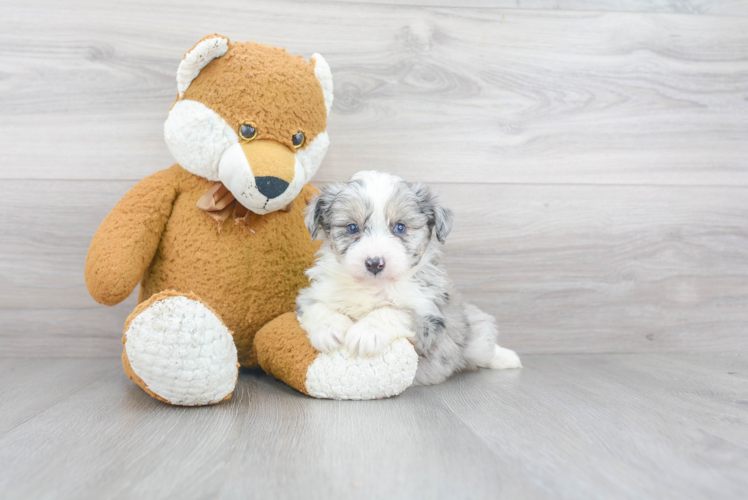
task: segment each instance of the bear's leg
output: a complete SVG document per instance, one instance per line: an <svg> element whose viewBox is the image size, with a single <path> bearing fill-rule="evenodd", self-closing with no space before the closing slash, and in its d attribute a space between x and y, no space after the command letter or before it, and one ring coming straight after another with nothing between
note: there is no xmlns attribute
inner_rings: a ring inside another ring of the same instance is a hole
<svg viewBox="0 0 748 500"><path fill-rule="evenodd" d="M124 330L122 359L126 374L150 395L172 405L196 406L215 404L230 398L236 384L238 373L237 353L232 334L215 313L194 294L184 294L173 291L165 291L156 294L140 304L127 319Z"/></svg>
<svg viewBox="0 0 748 500"><path fill-rule="evenodd" d="M266 324L255 336L254 345L259 364L264 371L301 392L317 398L340 399L379 399L399 394L412 384L417 369L418 357L409 340L402 338L397 339L379 355L367 357L354 357L343 349L330 353L318 353L310 343L305 331L300 328L295 313L287 313Z"/></svg>

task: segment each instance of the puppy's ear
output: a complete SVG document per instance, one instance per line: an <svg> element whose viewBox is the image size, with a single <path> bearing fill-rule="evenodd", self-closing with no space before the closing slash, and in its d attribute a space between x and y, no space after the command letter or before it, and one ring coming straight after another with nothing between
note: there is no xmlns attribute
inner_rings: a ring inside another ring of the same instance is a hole
<svg viewBox="0 0 748 500"><path fill-rule="evenodd" d="M435 230L437 239L440 243L444 244L452 228L454 216L451 210L438 204L435 206Z"/></svg>
<svg viewBox="0 0 748 500"><path fill-rule="evenodd" d="M343 185L339 183L333 183L323 187L319 195L310 202L306 210L305 223L310 233L313 240L317 239L318 233L321 228L326 233L330 231L329 217L329 212L330 206L339 192L341 191Z"/></svg>
<svg viewBox="0 0 748 500"><path fill-rule="evenodd" d="M421 212L427 216L428 220L429 228L434 230L437 239L440 243L444 244L448 235L451 231L453 220L453 212L440 204L438 198L434 195L429 187L423 184L419 183L417 184L412 184L411 187L416 196Z"/></svg>

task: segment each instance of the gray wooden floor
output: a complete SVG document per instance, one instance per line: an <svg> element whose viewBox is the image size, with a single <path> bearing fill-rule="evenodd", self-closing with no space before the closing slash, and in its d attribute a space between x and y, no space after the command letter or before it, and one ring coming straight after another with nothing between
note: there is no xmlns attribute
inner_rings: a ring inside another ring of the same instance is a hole
<svg viewBox="0 0 748 500"><path fill-rule="evenodd" d="M439 386L409 389L399 397L373 402L338 402L311 399L258 372L242 373L234 398L218 407L190 408L169 407L151 398L124 377L117 359L0 359L0 498L274 498L571 498L743 499L748 488L748 355L736 354L667 354L525 355L525 370L464 373Z"/></svg>

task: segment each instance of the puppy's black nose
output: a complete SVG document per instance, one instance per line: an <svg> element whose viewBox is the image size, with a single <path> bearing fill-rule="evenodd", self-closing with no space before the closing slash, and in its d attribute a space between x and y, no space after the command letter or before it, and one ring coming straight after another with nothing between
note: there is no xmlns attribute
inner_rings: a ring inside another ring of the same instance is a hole
<svg viewBox="0 0 748 500"><path fill-rule="evenodd" d="M385 262L384 258L374 257L376 258L367 258L365 262L366 267L368 271L375 275L376 275L383 270L385 266Z"/></svg>
<svg viewBox="0 0 748 500"><path fill-rule="evenodd" d="M271 176L265 176L261 177L256 177L255 179L258 190L265 196L270 199L278 197L286 190L289 185L289 183L279 178Z"/></svg>

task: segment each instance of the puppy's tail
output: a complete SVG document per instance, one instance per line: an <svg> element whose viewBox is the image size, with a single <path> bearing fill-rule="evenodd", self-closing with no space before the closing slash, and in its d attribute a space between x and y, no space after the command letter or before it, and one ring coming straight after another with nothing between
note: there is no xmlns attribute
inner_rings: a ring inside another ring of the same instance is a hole
<svg viewBox="0 0 748 500"><path fill-rule="evenodd" d="M495 319L472 304L466 304L465 311L470 330L470 336L465 351L465 356L468 361L479 367L495 369L521 368L522 364L517 354L514 351L498 346L498 330Z"/></svg>

